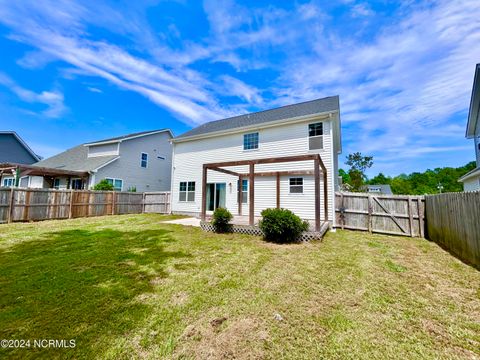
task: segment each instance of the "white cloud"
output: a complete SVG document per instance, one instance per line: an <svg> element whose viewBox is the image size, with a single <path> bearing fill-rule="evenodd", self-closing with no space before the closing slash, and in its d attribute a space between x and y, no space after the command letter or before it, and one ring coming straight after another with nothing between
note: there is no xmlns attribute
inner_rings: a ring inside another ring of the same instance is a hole
<svg viewBox="0 0 480 360"><path fill-rule="evenodd" d="M102 90L95 87L89 87L91 86L87 87L87 90L91 91L89 92L99 93L103 93L103 91Z"/></svg>
<svg viewBox="0 0 480 360"><path fill-rule="evenodd" d="M38 93L22 87L17 84L5 74L0 73L0 84L6 87L23 101L29 103L37 103L45 105L47 108L39 112L43 115L50 118L58 118L65 114L67 108L64 104L64 94L57 90L45 91Z"/></svg>

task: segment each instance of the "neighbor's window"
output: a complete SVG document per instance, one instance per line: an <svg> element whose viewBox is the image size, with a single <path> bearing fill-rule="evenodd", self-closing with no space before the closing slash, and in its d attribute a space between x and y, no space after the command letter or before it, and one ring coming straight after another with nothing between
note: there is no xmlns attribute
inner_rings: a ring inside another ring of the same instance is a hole
<svg viewBox="0 0 480 360"><path fill-rule="evenodd" d="M72 179L71 182L71 189L76 190L81 190L83 186L82 180L80 179Z"/></svg>
<svg viewBox="0 0 480 360"><path fill-rule="evenodd" d="M290 178L289 181L290 193L303 193L303 178Z"/></svg>
<svg viewBox="0 0 480 360"><path fill-rule="evenodd" d="M259 145L259 134L257 131L256 133L244 134L244 150L247 150L258 149Z"/></svg>
<svg viewBox="0 0 480 360"><path fill-rule="evenodd" d="M60 180L59 178L55 178L53 184L53 188L55 189L59 189L60 185Z"/></svg>
<svg viewBox="0 0 480 360"><path fill-rule="evenodd" d="M324 123L321 122L317 123L309 124L309 148L310 150L323 149L323 124Z"/></svg>
<svg viewBox="0 0 480 360"><path fill-rule="evenodd" d="M3 186L6 187L12 187L14 183L14 178L4 178L3 181Z"/></svg>
<svg viewBox="0 0 480 360"><path fill-rule="evenodd" d="M110 178L106 178L106 179L108 183L113 185L115 191L122 191L123 185L123 180L121 179Z"/></svg>
<svg viewBox="0 0 480 360"><path fill-rule="evenodd" d="M180 201L186 201L191 202L195 201L195 182L180 182L179 202Z"/></svg>
<svg viewBox="0 0 480 360"><path fill-rule="evenodd" d="M242 203L246 204L248 201L248 180L246 179L241 179L243 180L239 181L239 193L241 190L242 196Z"/></svg>
<svg viewBox="0 0 480 360"><path fill-rule="evenodd" d="M148 154L146 153L141 153L141 167L146 168L147 168L148 162Z"/></svg>

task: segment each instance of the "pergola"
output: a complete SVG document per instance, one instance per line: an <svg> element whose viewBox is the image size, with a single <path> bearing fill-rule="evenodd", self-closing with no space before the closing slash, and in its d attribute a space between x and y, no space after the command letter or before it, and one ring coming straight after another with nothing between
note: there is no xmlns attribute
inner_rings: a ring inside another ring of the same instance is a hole
<svg viewBox="0 0 480 360"><path fill-rule="evenodd" d="M203 164L202 189L202 198L201 219L205 222L206 216L207 171L210 170L236 176L241 180L243 178L249 178L249 225L254 226L254 180L256 176L276 176L276 207L280 209L280 177L286 175L314 175L315 191L315 231L319 231L321 226L320 213L320 171L323 175L324 209L324 215L325 221L328 221L328 203L327 170L319 154L304 155L246 160L222 162ZM255 173L255 165L304 161L313 160L314 163L313 170L277 171L261 172ZM249 165L249 173L240 173L223 168L227 167L244 166ZM242 193L240 190L239 195L239 214L242 215Z"/></svg>
<svg viewBox="0 0 480 360"><path fill-rule="evenodd" d="M0 177L5 174L9 174L14 176L15 178L29 175L36 176L50 177L52 178L60 176L72 177L81 178L84 182L89 176L88 172L76 171L61 169L41 167L30 165L21 164L15 163L0 163Z"/></svg>

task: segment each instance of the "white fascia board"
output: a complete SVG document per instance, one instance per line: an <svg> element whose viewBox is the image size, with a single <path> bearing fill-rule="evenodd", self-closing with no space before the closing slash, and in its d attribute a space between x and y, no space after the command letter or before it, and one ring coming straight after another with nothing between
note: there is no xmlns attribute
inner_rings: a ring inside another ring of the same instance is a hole
<svg viewBox="0 0 480 360"><path fill-rule="evenodd" d="M164 132L168 132L171 137L173 137L173 132L169 129L163 129L163 130L148 132L150 133L141 134L124 138L120 139L102 141L83 144L83 146L90 146L103 145L115 143L120 143L124 141L142 137L151 135Z"/></svg>
<svg viewBox="0 0 480 360"><path fill-rule="evenodd" d="M468 173L458 179L458 182L462 182L469 179L473 177L480 176L480 168L477 168Z"/></svg>
<svg viewBox="0 0 480 360"><path fill-rule="evenodd" d="M103 164L91 171L91 173L95 173L96 172L100 169L112 163L120 158L120 156L117 156L117 157Z"/></svg>
<svg viewBox="0 0 480 360"><path fill-rule="evenodd" d="M215 137L228 134L241 133L246 131L263 129L268 128L307 121L314 120L325 120L331 118L333 114L338 113L338 111L336 110L310 115L297 117L280 120L276 120L259 124L252 125L213 132L202 134L181 138L175 138L171 139L172 143L178 143L191 141L201 139Z"/></svg>

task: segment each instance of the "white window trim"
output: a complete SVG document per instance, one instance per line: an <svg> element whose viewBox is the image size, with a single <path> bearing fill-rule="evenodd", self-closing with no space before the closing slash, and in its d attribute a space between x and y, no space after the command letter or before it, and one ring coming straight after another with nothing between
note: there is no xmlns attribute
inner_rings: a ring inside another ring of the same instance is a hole
<svg viewBox="0 0 480 360"><path fill-rule="evenodd" d="M259 131L255 131L253 132L243 133L242 140L242 146L243 152L247 152L258 151L260 150L260 133ZM245 149L245 136L252 134L258 134L258 141L257 148L247 149Z"/></svg>
<svg viewBox="0 0 480 360"><path fill-rule="evenodd" d="M146 170L149 166L148 167L149 158L149 154L145 152L141 152L141 168L145 168ZM147 155L146 164L146 165L147 166L143 167L142 164L144 160L142 158L143 155Z"/></svg>
<svg viewBox="0 0 480 360"><path fill-rule="evenodd" d="M303 195L304 193L305 180L304 177L297 177L293 176L288 178L288 182L289 194L292 195ZM301 185L290 185L290 180L295 178L296 179L301 178L302 180L302 192L299 193L291 192L291 186L297 186L299 187Z"/></svg>
<svg viewBox="0 0 480 360"><path fill-rule="evenodd" d="M197 186L196 181L180 181L179 184L179 188L178 186L179 191L178 202L183 203L195 203L196 194ZM195 190L193 191L189 191L188 188L188 184L190 183L194 183L195 185ZM182 183L186 183L186 190L184 191L180 191L180 184ZM185 200L180 200L180 193L183 193L181 192L185 192L186 196L185 195ZM189 193L193 193L194 195L194 200L188 200L188 197Z"/></svg>
<svg viewBox="0 0 480 360"><path fill-rule="evenodd" d="M325 131L325 127L326 121L322 120L323 121L318 121L310 122L309 122L306 127L307 142L306 147L307 147L307 151L311 153L316 153L325 151L325 138L326 134ZM309 133L309 126L318 123L322 123L322 130L323 134L322 135L310 136ZM310 143L309 139L312 138L316 138L319 137L323 137L323 145L322 149L310 149Z"/></svg>
<svg viewBox="0 0 480 360"><path fill-rule="evenodd" d="M3 187L14 187L15 179L15 177L11 176L4 176L6 177L2 177L2 180L0 186ZM12 181L12 185L5 185L5 181L7 180L11 180Z"/></svg>
<svg viewBox="0 0 480 360"><path fill-rule="evenodd" d="M123 179L117 178L105 177L106 180L112 180L112 185L114 186L114 190L117 191L119 190L115 190L115 182L116 180L120 180L122 185L121 186L120 190L118 191L122 192L123 191L123 187L124 183Z"/></svg>

